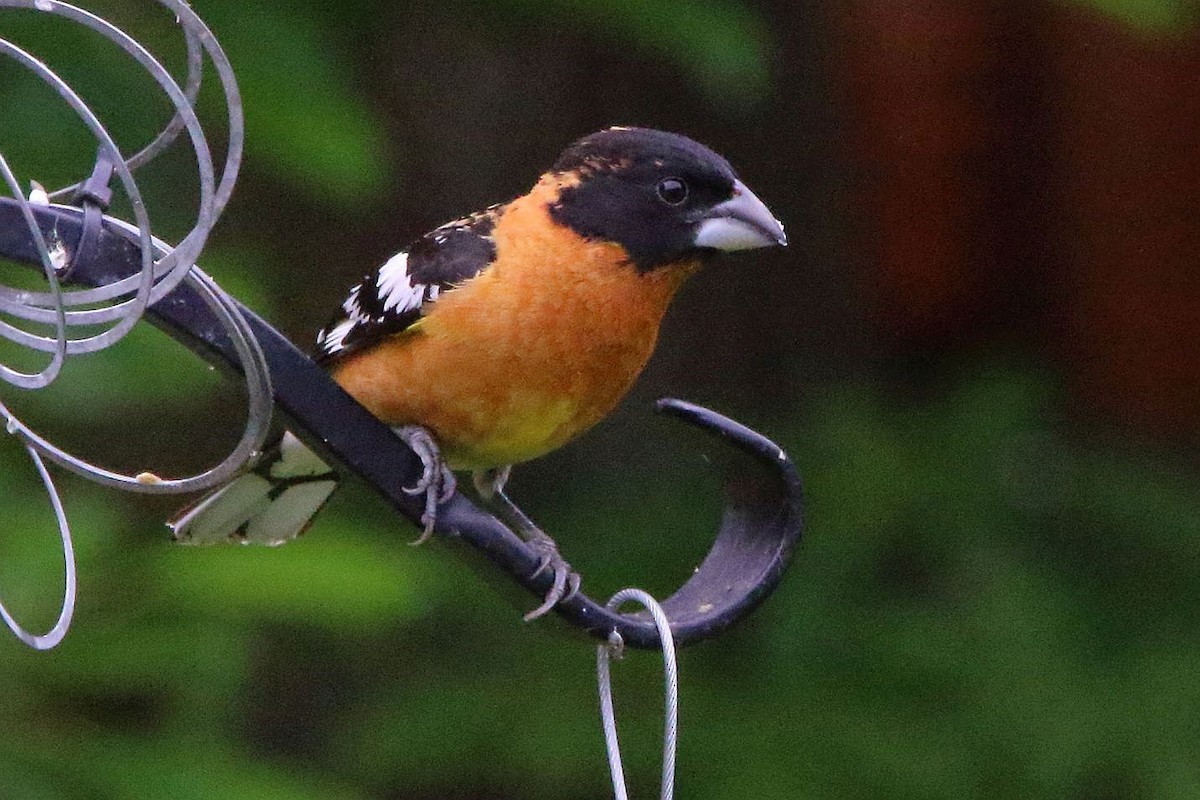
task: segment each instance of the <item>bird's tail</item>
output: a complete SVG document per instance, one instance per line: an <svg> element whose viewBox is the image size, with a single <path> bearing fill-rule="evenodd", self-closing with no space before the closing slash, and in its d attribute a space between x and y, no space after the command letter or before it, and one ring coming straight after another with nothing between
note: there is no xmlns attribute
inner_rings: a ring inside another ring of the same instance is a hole
<svg viewBox="0 0 1200 800"><path fill-rule="evenodd" d="M338 485L339 476L314 453L290 433L285 433L277 445L268 452L252 471L243 474L184 509L169 524L175 541L186 544L210 544L228 542L280 545L301 535Z"/></svg>

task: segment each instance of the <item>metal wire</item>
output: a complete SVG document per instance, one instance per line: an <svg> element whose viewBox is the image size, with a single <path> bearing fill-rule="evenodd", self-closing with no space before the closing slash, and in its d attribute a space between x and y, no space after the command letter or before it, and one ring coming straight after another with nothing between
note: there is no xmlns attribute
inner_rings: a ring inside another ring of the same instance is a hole
<svg viewBox="0 0 1200 800"><path fill-rule="evenodd" d="M67 320L64 306L60 303L55 306L54 322L56 331L53 345L51 362L40 372L35 374L24 373L0 364L0 377L12 384L27 389L43 388L56 378L65 360L67 349ZM50 246L41 234L28 203L21 201L20 206L26 224L33 233L33 239L41 261L44 274L54 294L60 294L55 258L50 251ZM9 187L18 197L21 193L19 183L4 157L0 153L0 171ZM10 331L21 332L0 320L0 335L11 338ZM0 310L7 310L4 305L0 305Z"/></svg>
<svg viewBox="0 0 1200 800"><path fill-rule="evenodd" d="M673 797L678 724L678 681L676 655L669 621L663 609L651 595L637 588L626 588L616 593L606 604L607 609L616 611L622 603L631 600L641 603L653 617L660 639L664 662L665 713L661 800L669 800ZM602 722L612 781L616 800L624 800L628 798L620 752L610 678L610 657L623 658L624 642L619 633L612 631L608 643L597 646L597 673Z"/></svg>
<svg viewBox="0 0 1200 800"><path fill-rule="evenodd" d="M105 226L121 226L135 234L142 250L139 273L92 288L63 287L59 272L78 256L83 237L68 258L68 246L53 234L43 235L13 170L0 152L0 175L18 205L47 280L48 291L35 292L0 284L0 336L32 350L50 353L49 363L38 373L26 373L0 363L0 379L24 389L40 389L52 383L73 355L100 351L120 341L142 317L146 308L185 282L197 291L222 323L237 352L247 380L248 416L239 443L218 465L195 475L171 480L128 475L105 469L64 451L25 425L1 402L0 412L9 433L19 436L41 474L60 525L67 568L67 588L59 620L51 632L39 638L24 631L1 604L0 616L23 642L39 648L55 646L66 632L74 599L75 574L69 527L43 458L97 483L144 493L190 492L218 485L228 480L259 452L270 426L272 389L264 355L236 305L194 265L234 188L242 156L244 125L240 94L229 60L208 27L183 0L157 0L173 14L185 40L188 78L182 88L160 62L134 38L98 15L61 0L0 0L0 8L30 11L87 28L118 47L150 76L174 107L171 119L151 141L128 158L100 119L70 85L33 54L0 36L0 53L40 79L74 112L98 143L97 160L109 164L132 210L132 224L104 217ZM174 248L154 237L146 204L133 173L170 147L184 132L196 161L198 200L195 222ZM225 98L227 146L219 177L195 105L202 81L206 56L216 73ZM51 192L41 200L71 198L84 184L80 181ZM53 336L23 328L21 322L53 326Z"/></svg>
<svg viewBox="0 0 1200 800"><path fill-rule="evenodd" d="M64 595L57 621L47 633L40 635L29 633L16 620L4 604L0 601L0 617L20 640L34 649L43 650L55 647L66 635L73 614L76 592L76 569L72 539L68 522L59 494L41 457L33 445L26 443L25 448L46 488L58 526L64 555Z"/></svg>
<svg viewBox="0 0 1200 800"><path fill-rule="evenodd" d="M102 308L67 313L70 325L93 325L116 321L114 327L100 334L68 342L68 354L90 352L108 347L124 336L136 322L148 302L154 302L174 289L192 266L220 212L214 197L214 169L206 138L188 98L161 64L134 39L104 20L80 8L53 0L35 0L35 10L73 20L105 36L130 55L151 75L168 96L189 133L199 168L200 201L196 224L173 251L154 263L151 229L145 203L129 166L121 156L118 146L100 120L66 82L30 53L0 38L0 50L49 84L81 119L100 144L100 154L111 159L133 209L142 248L143 268L140 274L101 287L66 292L34 293L4 289L0 293L0 311L38 322L50 322L48 305L76 306L112 300L136 292L133 298ZM19 332L12 340L36 349L46 349L46 338ZM241 135L235 143L232 130L230 152L238 151L235 163L240 163ZM19 0L0 0L0 7L30 5ZM189 24L181 14L180 22L188 36ZM171 0L159 0L170 7L177 5ZM236 175L230 176L227 162L226 176L232 181Z"/></svg>

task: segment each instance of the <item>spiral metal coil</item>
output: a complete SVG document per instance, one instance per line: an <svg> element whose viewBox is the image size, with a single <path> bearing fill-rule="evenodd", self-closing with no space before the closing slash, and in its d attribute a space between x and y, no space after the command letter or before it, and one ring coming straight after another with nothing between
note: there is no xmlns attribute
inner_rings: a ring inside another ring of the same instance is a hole
<svg viewBox="0 0 1200 800"><path fill-rule="evenodd" d="M232 192L241 162L244 131L242 107L238 87L229 60L206 25L183 0L157 0L174 17L186 48L186 76L182 86L143 45L112 23L80 7L57 0L0 0L0 15L12 9L55 18L46 23L80 25L107 40L139 65L174 107L174 114L153 140L129 156L80 94L34 54L0 35L0 54L16 64L17 70L45 82L88 129L98 146L92 175L50 192L37 187L26 196L0 145L0 176L20 210L41 262L47 291L30 291L0 284L0 336L25 348L50 355L47 365L38 372L24 372L0 362L0 378L13 386L31 390L47 387L59 376L70 357L111 347L129 333L151 305L185 283L195 290L225 327L246 376L249 409L243 435L229 454L216 466L191 476L166 480L147 473L127 475L95 465L59 448L25 424L1 401L0 410L7 432L20 440L42 478L58 521L66 567L64 599L58 620L46 635L30 634L0 605L0 616L22 641L40 650L60 643L71 621L75 589L75 568L69 526L46 460L100 484L143 493L185 493L208 488L226 481L260 450L271 422L272 388L264 356L240 308L194 266ZM198 170L199 204L193 225L175 246L157 239L134 173L177 142L182 135L191 148ZM94 287L70 288L64 284L78 260L88 258L103 224L114 223L103 215L111 199L113 178L128 201L141 254L141 271ZM225 98L227 147L219 173L195 106L206 64L215 70ZM34 207L66 200L83 207L84 223L77 240L67 243L38 225ZM50 325L54 335L39 334Z"/></svg>

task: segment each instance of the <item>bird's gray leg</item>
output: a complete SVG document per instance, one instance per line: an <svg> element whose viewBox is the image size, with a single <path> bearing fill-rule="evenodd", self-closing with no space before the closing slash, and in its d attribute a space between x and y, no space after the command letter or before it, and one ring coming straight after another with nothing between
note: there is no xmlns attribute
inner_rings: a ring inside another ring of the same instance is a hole
<svg viewBox="0 0 1200 800"><path fill-rule="evenodd" d="M524 616L525 621L531 621L547 613L558 603L574 596L579 590L581 578L562 557L555 542L530 519L507 495L504 489L511 472L511 465L473 472L473 479L477 492L487 505L524 539L539 557L539 564L531 578L550 568L555 579L540 606Z"/></svg>
<svg viewBox="0 0 1200 800"><path fill-rule="evenodd" d="M438 505L448 499L457 489L457 480L442 457L439 447L429 431L421 426L411 425L393 429L423 461L423 472L421 477L413 487L403 487L404 492L411 495L424 495L425 504L421 517L423 528L422 534L410 544L414 546L423 544L432 536L436 519Z"/></svg>

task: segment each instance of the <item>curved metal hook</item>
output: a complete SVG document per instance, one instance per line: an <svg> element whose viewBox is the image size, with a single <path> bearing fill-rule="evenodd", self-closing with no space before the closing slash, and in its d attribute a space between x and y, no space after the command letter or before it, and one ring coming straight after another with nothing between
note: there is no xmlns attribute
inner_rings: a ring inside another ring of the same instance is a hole
<svg viewBox="0 0 1200 800"><path fill-rule="evenodd" d="M677 644L694 642L720 633L756 607L778 584L803 529L803 498L800 476L780 447L752 430L713 411L679 400L665 399L658 402L658 411L701 429L744 458L723 475L725 507L718 534L707 557L680 589L663 602ZM421 461L394 433L335 384L321 368L258 316L243 308L243 312L268 361L277 406L288 416L291 429L322 454L359 475L414 524L420 518L420 501L401 490L421 474ZM462 540L539 599L549 587L550 575L533 576L539 560L513 532L458 493L440 507L436 530L445 536ZM153 322L211 363L239 369L235 348L215 315L194 289L183 283L147 310ZM96 286L139 271L142 257L136 229L108 217L98 236L88 236L92 253L67 254L75 265L71 280ZM555 607L559 618L603 640L615 629L629 645L657 650L660 640L648 614L618 615L581 592ZM0 257L35 265L41 263L12 198L0 198ZM35 208L39 226L46 231L56 228L66 242L79 242L85 215L78 209L56 206Z"/></svg>

